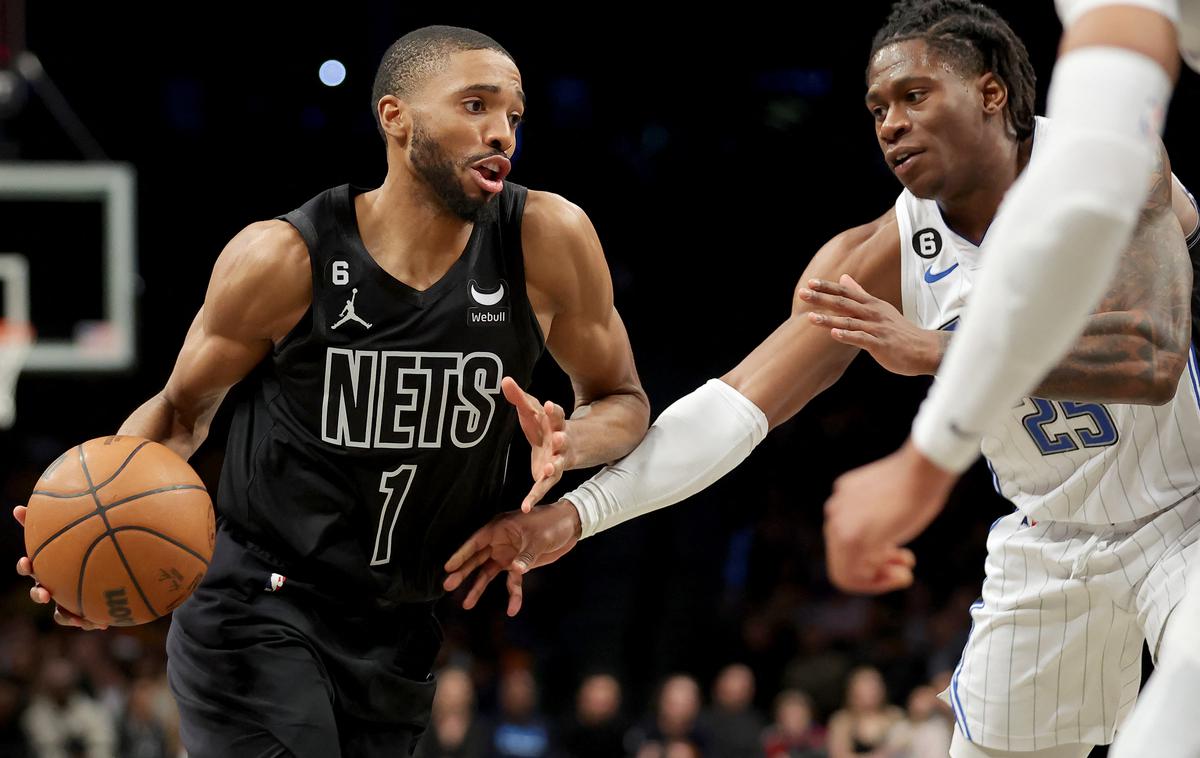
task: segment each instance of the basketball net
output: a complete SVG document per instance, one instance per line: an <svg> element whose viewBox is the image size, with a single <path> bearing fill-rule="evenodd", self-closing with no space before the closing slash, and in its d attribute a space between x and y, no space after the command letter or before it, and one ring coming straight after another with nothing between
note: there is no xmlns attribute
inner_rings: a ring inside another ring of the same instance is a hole
<svg viewBox="0 0 1200 758"><path fill-rule="evenodd" d="M15 393L16 383L32 347L33 330L28 323L9 321L0 318L0 429L8 429L14 424L16 414Z"/></svg>

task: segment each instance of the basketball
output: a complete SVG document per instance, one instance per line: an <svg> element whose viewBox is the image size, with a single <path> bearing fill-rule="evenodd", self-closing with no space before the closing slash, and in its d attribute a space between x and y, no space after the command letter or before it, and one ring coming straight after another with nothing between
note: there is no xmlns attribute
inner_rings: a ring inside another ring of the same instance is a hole
<svg viewBox="0 0 1200 758"><path fill-rule="evenodd" d="M198 475L180 456L161 444L130 436L113 436L89 440L63 453L45 470L29 499L24 541L36 578L63 608L97 624L125 626L146 623L172 611L193 592L206 571L214 546L215 524L211 501Z"/></svg>

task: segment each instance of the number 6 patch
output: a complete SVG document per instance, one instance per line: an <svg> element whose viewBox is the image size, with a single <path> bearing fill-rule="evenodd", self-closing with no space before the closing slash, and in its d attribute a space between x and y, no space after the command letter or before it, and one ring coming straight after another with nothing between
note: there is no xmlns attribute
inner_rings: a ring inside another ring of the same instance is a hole
<svg viewBox="0 0 1200 758"><path fill-rule="evenodd" d="M917 255L925 259L932 259L937 257L941 252L943 245L942 237L936 229L930 228L926 228L918 231L913 235L912 242L912 246Z"/></svg>

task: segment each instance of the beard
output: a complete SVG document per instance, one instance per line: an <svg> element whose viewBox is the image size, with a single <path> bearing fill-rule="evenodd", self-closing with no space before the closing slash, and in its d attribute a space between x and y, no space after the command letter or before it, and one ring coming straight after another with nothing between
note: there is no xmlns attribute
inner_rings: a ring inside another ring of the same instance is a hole
<svg viewBox="0 0 1200 758"><path fill-rule="evenodd" d="M465 221L477 224L490 222L498 219L498 203L493 201L495 197L487 195L479 198L470 197L464 190L453 160L419 123L414 121L411 157L413 166L428 186L436 200L450 213ZM478 159L470 159L467 165Z"/></svg>

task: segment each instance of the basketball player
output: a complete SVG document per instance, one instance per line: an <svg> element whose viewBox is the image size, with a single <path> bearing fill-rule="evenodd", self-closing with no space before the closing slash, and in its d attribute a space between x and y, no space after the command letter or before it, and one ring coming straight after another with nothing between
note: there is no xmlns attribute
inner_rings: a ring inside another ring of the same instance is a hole
<svg viewBox="0 0 1200 758"><path fill-rule="evenodd" d="M1131 232L1156 140L1149 139L1161 126L1181 55L1192 68L1200 72L1200 3L1195 0L1056 0L1065 29L1060 56L1053 73L1048 112L1063 131L1008 199L988 241L992 270L981 283L964 326L914 424L911 438L897 453L842 476L826 509L842 526L829 530L828 551L867 572L856 556L871 549L862 540L872 530L885 545L903 544L877 516L878 502L891 499L895 523L926 523L938 513L958 475L975 459L979 431L992 428L999 416L1061 356L1109 278L1116 256ZM1200 632L1200 580L1196 576L1163 644L1160 666L1113 753L1119 756L1150 755L1163 758L1200 757L1200 723L1186 709L1200 697L1200 647L1182 640L1181 626L1193 635Z"/></svg>
<svg viewBox="0 0 1200 758"><path fill-rule="evenodd" d="M557 196L505 182L525 104L519 70L506 50L482 33L451 27L427 27L402 37L384 54L372 92L389 167L382 187L367 192L346 185L322 193L281 219L250 225L230 242L217 261L207 293L164 390L132 414L119 432L161 441L187 457L198 447L226 391L246 380L232 423L217 501L220 521L214 560L197 592L175 612L167 643L170 683L180 706L184 744L193 758L241 756L409 756L429 717L434 685L430 669L442 639L432 606L441 593L442 565L455 547L497 511L510 438L519 422L533 446L534 500L540 499L565 468L595 465L626 454L644 434L649 416L598 238L584 212ZM573 417L522 392L545 345L571 377L578 401ZM34 600L50 601L44 588L34 589ZM80 626L60 609L55 618Z"/></svg>
<svg viewBox="0 0 1200 758"><path fill-rule="evenodd" d="M1193 374L1183 375L1188 353L1191 267L1180 224L1195 230L1197 216L1181 189L1178 218L1166 155L1161 153L1155 181L1113 284L1072 352L984 443L1002 491L1021 508L996 523L990 534L983 598L972 610L975 626L947 697L957 714L953 758L1017 754L1049 758L1076 758L1109 741L1136 696L1143 637L1155 651L1200 531L1200 420ZM552 561L576 539L687 497L734 467L765 435L837 379L860 347L897 374L934 374L983 261L979 245L1007 191L1047 138L1053 140L1057 123L1033 117L1033 72L1022 44L993 10L967 0L900 3L876 37L869 64L867 102L886 161L906 188L893 208L873 222L838 235L818 252L797 288L792 317L732 371L672 405L659 417L638 449L553 505L500 517L469 540L449 561L447 587L458 587L476 566L482 567L465 602L472 605L492 577L505 570L523 571ZM876 571L862 577L835 563L834 576L869 591L904 586L911 582L912 554L896 546L883 554L863 556Z"/></svg>
<svg viewBox="0 0 1200 758"><path fill-rule="evenodd" d="M862 546L858 532L881 498L897 501L888 507L897 521L926 524L939 511L958 475L977 457L981 433L995 426L1016 400L1029 391L1070 344L1110 278L1118 256L1132 232L1154 160L1165 111L1182 56L1200 71L1200 0L1056 0L1065 31L1049 94L1048 116L1058 124L1053 146L1042 151L1008 199L988 236L987 248L995 251L963 328L914 424L912 436L896 454L839 478L828 509L840 522L828 549L835 554L850 551L835 535L844 533ZM889 525L877 522L882 535Z"/></svg>

